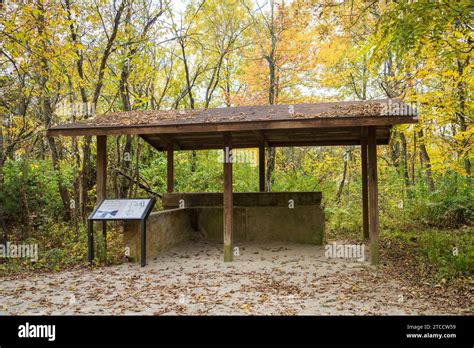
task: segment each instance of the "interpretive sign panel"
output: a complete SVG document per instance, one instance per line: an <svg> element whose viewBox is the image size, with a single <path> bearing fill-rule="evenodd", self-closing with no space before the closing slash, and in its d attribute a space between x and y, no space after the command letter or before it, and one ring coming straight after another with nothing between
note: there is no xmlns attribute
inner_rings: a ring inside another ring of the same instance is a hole
<svg viewBox="0 0 474 348"><path fill-rule="evenodd" d="M143 217L151 203L152 199L104 199L100 204L95 211L92 217L93 220L117 220L136 219L140 219Z"/></svg>
<svg viewBox="0 0 474 348"><path fill-rule="evenodd" d="M140 221L141 251L141 265L143 268L146 264L146 221L155 203L155 198L141 199L103 199L88 217L88 260L92 263L94 256L94 240L93 221L101 221L102 223L104 246L106 245L106 221L127 220L136 220Z"/></svg>

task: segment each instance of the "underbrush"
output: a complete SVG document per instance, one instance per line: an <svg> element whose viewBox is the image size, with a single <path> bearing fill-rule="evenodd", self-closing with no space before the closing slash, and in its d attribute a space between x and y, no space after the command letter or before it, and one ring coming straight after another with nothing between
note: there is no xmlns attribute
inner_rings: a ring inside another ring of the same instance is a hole
<svg viewBox="0 0 474 348"><path fill-rule="evenodd" d="M38 254L36 261L29 258L17 258L12 257L0 259L0 276L8 275L22 271L37 270L48 270L57 271L75 266L81 266L88 265L87 258L87 230L83 225L76 229L68 225L50 221L46 225L38 227L34 234L35 238L27 238L21 241L15 237L18 233L10 234L9 244L13 246L20 245L37 245ZM104 256L104 242L101 233L95 232L95 265L106 263L108 265L121 263L125 260L121 229L114 226L110 226L107 232L106 251L106 259Z"/></svg>
<svg viewBox="0 0 474 348"><path fill-rule="evenodd" d="M388 261L398 267L402 273L409 274L411 279L417 282L444 283L460 280L465 281L471 281L474 274L474 229L471 225L453 230L421 227L410 230L386 230L381 232L380 241L382 262ZM362 231L342 229L328 231L328 240L346 240L356 243L362 243Z"/></svg>
<svg viewBox="0 0 474 348"><path fill-rule="evenodd" d="M426 229L420 229L409 231L403 231L386 233L382 235L381 243L383 252L386 258L401 268L415 281L421 281L433 283L443 283L458 280L472 281L474 266L474 232L472 226L466 226L456 230Z"/></svg>

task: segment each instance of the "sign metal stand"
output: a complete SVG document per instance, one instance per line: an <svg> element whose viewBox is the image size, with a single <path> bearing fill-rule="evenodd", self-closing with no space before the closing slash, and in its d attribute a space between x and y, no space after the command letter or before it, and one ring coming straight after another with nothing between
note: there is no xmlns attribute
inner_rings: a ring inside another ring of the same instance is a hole
<svg viewBox="0 0 474 348"><path fill-rule="evenodd" d="M125 220L140 221L141 249L141 267L146 266L146 221L153 208L156 201L154 197L150 198L142 199L105 199L100 202L89 216L87 220L88 234L88 261L92 263L94 256L94 246L93 223L95 221L101 221L105 223L109 221ZM107 235L104 232L104 241Z"/></svg>

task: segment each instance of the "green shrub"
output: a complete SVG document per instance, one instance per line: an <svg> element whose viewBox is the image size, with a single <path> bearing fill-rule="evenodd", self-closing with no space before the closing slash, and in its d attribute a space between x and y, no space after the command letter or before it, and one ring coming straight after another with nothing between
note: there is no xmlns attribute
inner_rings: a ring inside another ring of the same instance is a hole
<svg viewBox="0 0 474 348"><path fill-rule="evenodd" d="M11 239L10 243L38 244L38 259L35 263L29 259L6 259L0 266L0 275L16 272L20 270L31 269L39 269L58 270L80 264L87 265L87 229L81 225L77 231L69 225L55 222L49 220L35 232L35 238L30 238L24 241ZM111 225L108 227L107 240L107 264L116 264L125 261L124 253L123 240L120 230ZM96 252L95 264L100 264L104 262L104 245L101 233L95 232L95 254Z"/></svg>
<svg viewBox="0 0 474 348"><path fill-rule="evenodd" d="M466 227L462 229L456 230L422 229L411 231L406 231L388 232L383 234L383 243L386 247L384 248L388 256L395 262L403 262L404 265L411 265L412 269L407 269L406 272L415 272L414 276L419 276L420 279L425 277L427 272L437 281L445 281L457 278L473 276L474 267L474 232L472 227Z"/></svg>

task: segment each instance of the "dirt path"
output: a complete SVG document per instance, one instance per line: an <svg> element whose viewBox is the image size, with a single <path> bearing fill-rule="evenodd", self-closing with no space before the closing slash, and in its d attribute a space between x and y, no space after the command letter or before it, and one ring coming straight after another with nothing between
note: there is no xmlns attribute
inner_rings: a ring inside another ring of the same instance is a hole
<svg viewBox="0 0 474 348"><path fill-rule="evenodd" d="M420 314L447 314L466 313L466 309L443 305L429 295L421 296L399 280L387 280L382 268L378 271L365 262L360 262L325 258L323 247L285 243L239 243L240 253L233 263L223 264L220 244L204 242L194 242L176 248L149 262L145 269L131 263L91 270L86 268L77 270L24 276L2 278L0 288L0 314L139 314L152 315L201 314L309 315Z"/></svg>

